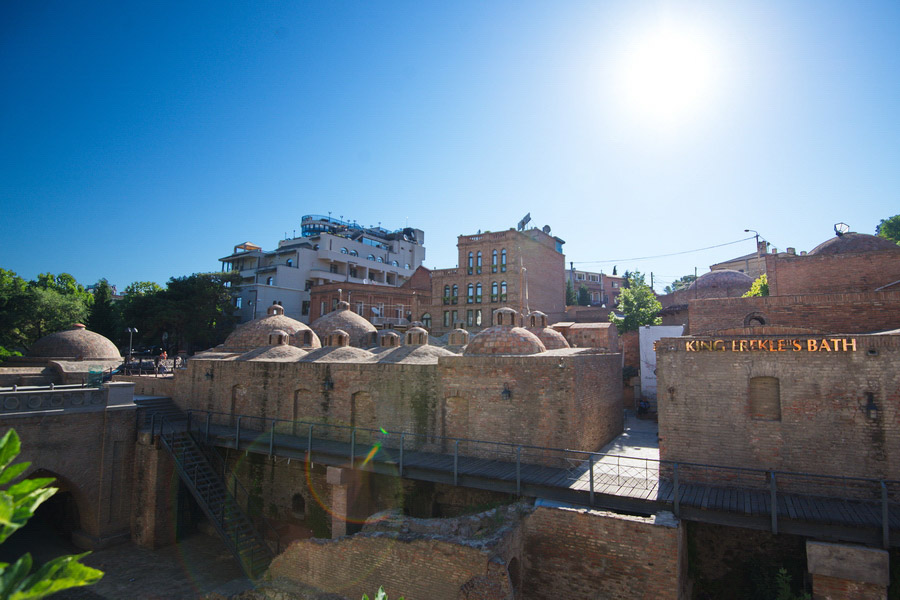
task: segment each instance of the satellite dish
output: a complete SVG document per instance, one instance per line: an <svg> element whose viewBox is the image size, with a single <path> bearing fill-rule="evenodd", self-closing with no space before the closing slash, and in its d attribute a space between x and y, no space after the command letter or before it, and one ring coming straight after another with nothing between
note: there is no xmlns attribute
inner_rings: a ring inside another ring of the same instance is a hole
<svg viewBox="0 0 900 600"><path fill-rule="evenodd" d="M369 282L368 278L364 278L363 281L364 284L368 284Z"/></svg>
<svg viewBox="0 0 900 600"><path fill-rule="evenodd" d="M834 225L834 230L837 236L839 237L846 233L850 232L850 226L845 223L841 222Z"/></svg>

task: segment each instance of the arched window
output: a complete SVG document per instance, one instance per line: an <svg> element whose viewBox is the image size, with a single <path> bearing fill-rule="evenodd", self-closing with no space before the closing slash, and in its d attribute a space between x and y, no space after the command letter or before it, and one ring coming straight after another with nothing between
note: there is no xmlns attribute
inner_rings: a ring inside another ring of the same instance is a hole
<svg viewBox="0 0 900 600"><path fill-rule="evenodd" d="M269 276L266 281L266 285L270 285L269 286L273 285L273 277Z"/></svg>
<svg viewBox="0 0 900 600"><path fill-rule="evenodd" d="M379 263L383 263L384 261L382 257L380 255L377 259L378 264Z"/></svg>
<svg viewBox="0 0 900 600"><path fill-rule="evenodd" d="M471 275L473 273L474 257L472 252L469 252L468 254L467 273Z"/></svg>
<svg viewBox="0 0 900 600"><path fill-rule="evenodd" d="M289 259L291 258L287 259L286 263L288 267L292 267L293 265L293 259Z"/></svg>
<svg viewBox="0 0 900 600"><path fill-rule="evenodd" d="M491 283L491 302L497 302L498 300L498 284L496 281Z"/></svg>
<svg viewBox="0 0 900 600"><path fill-rule="evenodd" d="M467 303L470 304L474 302L474 288L473 284L469 283L467 286Z"/></svg>
<svg viewBox="0 0 900 600"><path fill-rule="evenodd" d="M481 283L477 283L475 287L475 302L477 303L481 303L482 301L482 293L483 289Z"/></svg>
<svg viewBox="0 0 900 600"><path fill-rule="evenodd" d="M399 267L399 265L398 261L395 260L391 262L391 265L395 267Z"/></svg>
<svg viewBox="0 0 900 600"><path fill-rule="evenodd" d="M405 269L409 270L411 268L409 263L406 263L405 265Z"/></svg>
<svg viewBox="0 0 900 600"><path fill-rule="evenodd" d="M432 318L430 314L431 313L424 313L421 318L421 320L423 323L424 328L430 330L432 325Z"/></svg>
<svg viewBox="0 0 900 600"><path fill-rule="evenodd" d="M492 255L491 262L492 270L491 268L492 273L496 273L498 268L498 253L496 249L494 249L493 251L492 249Z"/></svg>
<svg viewBox="0 0 900 600"><path fill-rule="evenodd" d="M458 294L458 285L454 284L452 287L451 299L451 303L453 304L457 304Z"/></svg>
<svg viewBox="0 0 900 600"><path fill-rule="evenodd" d="M506 272L507 260L507 252L505 248L501 250L500 271L502 272Z"/></svg>
<svg viewBox="0 0 900 600"><path fill-rule="evenodd" d="M342 247L341 249L340 247L340 253L343 254L348 254L348 250L346 247Z"/></svg>
<svg viewBox="0 0 900 600"><path fill-rule="evenodd" d="M507 299L507 283L504 281L500 283L500 295L499 300L502 301L506 301Z"/></svg>
<svg viewBox="0 0 900 600"><path fill-rule="evenodd" d="M375 261L375 256L373 254L369 254L367 258L367 259L371 261Z"/></svg>
<svg viewBox="0 0 900 600"><path fill-rule="evenodd" d="M358 251L354 249L351 249L349 253L350 256L357 257L359 256Z"/></svg>
<svg viewBox="0 0 900 600"><path fill-rule="evenodd" d="M482 252L478 250L476 258L476 273L480 274L482 270Z"/></svg>
<svg viewBox="0 0 900 600"><path fill-rule="evenodd" d="M448 305L446 304L450 304L451 298L450 290L450 286L445 284L443 294L443 304Z"/></svg>

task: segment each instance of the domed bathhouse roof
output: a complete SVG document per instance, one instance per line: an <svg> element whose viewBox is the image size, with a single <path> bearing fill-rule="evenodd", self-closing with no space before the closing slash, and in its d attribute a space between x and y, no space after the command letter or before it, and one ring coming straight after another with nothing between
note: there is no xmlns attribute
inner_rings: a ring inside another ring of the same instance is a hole
<svg viewBox="0 0 900 600"><path fill-rule="evenodd" d="M739 297L749 290L753 283L753 278L746 274L735 270L723 269L708 272L698 278L685 290L679 292L688 298L712 298Z"/></svg>
<svg viewBox="0 0 900 600"><path fill-rule="evenodd" d="M823 255L862 252L870 252L886 250L892 250L900 252L900 246L888 239L873 235L850 232L829 239L820 244L808 253L808 255Z"/></svg>
<svg viewBox="0 0 900 600"><path fill-rule="evenodd" d="M351 311L349 303L345 301L340 301L335 310L321 317L312 323L312 330L322 339L335 329L341 329L349 334L351 346L364 347L373 346L376 342L377 329L370 322L363 317Z"/></svg>
<svg viewBox="0 0 900 600"><path fill-rule="evenodd" d="M571 347L564 336L558 331L547 326L547 315L540 311L533 311L526 316L526 329L537 336L548 350L568 348Z"/></svg>
<svg viewBox="0 0 900 600"><path fill-rule="evenodd" d="M283 307L279 305L270 305L267 310L267 315L238 326L228 337L222 347L229 350L247 350L272 345L269 339L270 333L277 330L285 332L290 337L289 344L300 348L315 349L322 346L318 336L305 324L289 317L285 316Z"/></svg>
<svg viewBox="0 0 900 600"><path fill-rule="evenodd" d="M121 360L121 356L115 345L107 338L99 334L87 330L83 324L77 322L71 329L54 333L39 339L32 345L27 354L29 357L44 358L54 358L74 360Z"/></svg>
<svg viewBox="0 0 900 600"><path fill-rule="evenodd" d="M508 308L501 308L494 311L494 320L497 324L479 333L470 340L463 355L530 355L545 352L546 348L538 337L524 328L515 326L517 314L515 310Z"/></svg>
<svg viewBox="0 0 900 600"><path fill-rule="evenodd" d="M306 351L295 346L289 345L290 337L288 333L283 330L273 330L269 336L269 345L261 348L257 348L246 353L237 358L238 361L281 362L295 362L307 355Z"/></svg>

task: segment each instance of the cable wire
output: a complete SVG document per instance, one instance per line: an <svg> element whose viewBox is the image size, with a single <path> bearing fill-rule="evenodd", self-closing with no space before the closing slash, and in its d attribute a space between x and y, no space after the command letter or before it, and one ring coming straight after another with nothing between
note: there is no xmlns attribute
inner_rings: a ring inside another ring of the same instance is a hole
<svg viewBox="0 0 900 600"><path fill-rule="evenodd" d="M571 261L575 264L596 264L624 262L644 260L667 257L680 255L712 249L735 244L753 239L756 237L754 235L746 238L707 247L696 249L660 255L632 258L625 258L596 261Z"/></svg>

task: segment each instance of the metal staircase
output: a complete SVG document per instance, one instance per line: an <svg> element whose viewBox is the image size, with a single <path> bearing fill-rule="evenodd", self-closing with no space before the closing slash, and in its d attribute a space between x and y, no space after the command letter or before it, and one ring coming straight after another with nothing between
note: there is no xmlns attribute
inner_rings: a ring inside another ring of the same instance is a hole
<svg viewBox="0 0 900 600"><path fill-rule="evenodd" d="M165 448L173 458L179 476L211 523L248 576L254 579L262 575L268 567L275 554L281 551L277 531L261 516L251 521L238 499L244 499L244 507L248 506L250 495L234 474L227 473L224 462L214 449L204 449L187 430L187 420L170 399L155 399L153 406L144 406L150 414L144 415L144 422L151 425L151 433L158 433L161 446ZM266 531L267 537L261 536L257 526L261 527Z"/></svg>

